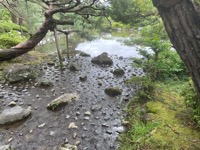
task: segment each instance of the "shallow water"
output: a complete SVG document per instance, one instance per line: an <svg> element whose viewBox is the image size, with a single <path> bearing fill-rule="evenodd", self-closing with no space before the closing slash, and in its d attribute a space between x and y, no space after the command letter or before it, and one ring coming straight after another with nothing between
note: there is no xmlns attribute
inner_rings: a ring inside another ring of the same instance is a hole
<svg viewBox="0 0 200 150"><path fill-rule="evenodd" d="M108 35L101 37L91 41L87 41L79 44L77 45L76 50L79 50L85 52L89 54L93 57L94 57L101 54L101 53L106 52L110 55L114 55L126 57L126 58L131 57L142 57L138 54L137 49L137 47L133 46L128 46L124 44L123 45L123 40L128 40L128 38L124 38L114 37L108 34Z"/></svg>

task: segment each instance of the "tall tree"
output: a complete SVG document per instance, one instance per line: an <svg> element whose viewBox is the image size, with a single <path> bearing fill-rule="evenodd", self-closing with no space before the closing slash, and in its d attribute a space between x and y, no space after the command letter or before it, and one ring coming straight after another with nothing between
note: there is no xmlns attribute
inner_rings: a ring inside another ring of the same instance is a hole
<svg viewBox="0 0 200 150"><path fill-rule="evenodd" d="M157 8L165 26L165 28L171 41L171 42L185 64L189 71L197 91L199 97L200 99L200 0L152 0L155 7L157 7ZM197 101L198 105L200 105L200 101Z"/></svg>
<svg viewBox="0 0 200 150"><path fill-rule="evenodd" d="M87 19L91 16L101 16L105 15L104 10L105 10L104 6L101 2L101 0L42 0L38 1L34 0L28 0L35 3L38 3L44 7L42 8L49 8L44 12L45 19L41 26L38 29L28 40L13 47L9 49L0 49L0 61L3 61L12 59L17 57L25 53L26 53L35 47L46 35L48 31L54 31L55 28L59 25L74 25L74 21L73 19L65 18L65 20L60 19L57 15L58 14L73 14L81 16L86 19ZM12 5L11 4L13 3L8 3L7 4L8 0L4 1L5 0L1 1L0 0L0 4L6 4L7 7L10 11Z"/></svg>

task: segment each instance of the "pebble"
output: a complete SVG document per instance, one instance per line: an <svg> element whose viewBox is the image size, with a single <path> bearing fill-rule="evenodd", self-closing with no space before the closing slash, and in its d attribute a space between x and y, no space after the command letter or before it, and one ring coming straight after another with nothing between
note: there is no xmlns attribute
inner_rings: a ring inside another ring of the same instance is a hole
<svg viewBox="0 0 200 150"><path fill-rule="evenodd" d="M102 127L108 127L110 126L106 123L104 123L103 122Z"/></svg>
<svg viewBox="0 0 200 150"><path fill-rule="evenodd" d="M90 117L84 117L84 120L90 120Z"/></svg>
<svg viewBox="0 0 200 150"><path fill-rule="evenodd" d="M84 113L84 115L89 116L92 114L88 111Z"/></svg>
<svg viewBox="0 0 200 150"><path fill-rule="evenodd" d="M65 137L64 144L68 144L69 142L70 141L66 138Z"/></svg>
<svg viewBox="0 0 200 150"><path fill-rule="evenodd" d="M68 127L70 129L75 129L79 127L77 126L75 126L77 125L73 122L71 122Z"/></svg>
<svg viewBox="0 0 200 150"><path fill-rule="evenodd" d="M76 141L75 144L77 146L81 144L81 142L80 141Z"/></svg>
<svg viewBox="0 0 200 150"><path fill-rule="evenodd" d="M77 134L76 131L73 135L73 139L76 139L77 138Z"/></svg>
<svg viewBox="0 0 200 150"><path fill-rule="evenodd" d="M106 133L111 135L113 133L112 130L108 129L110 130L106 130Z"/></svg>
<svg viewBox="0 0 200 150"><path fill-rule="evenodd" d="M13 139L14 138L10 138L9 140L8 138L8 143L10 143Z"/></svg>
<svg viewBox="0 0 200 150"><path fill-rule="evenodd" d="M80 114L80 112L76 112L76 115L79 116Z"/></svg>
<svg viewBox="0 0 200 150"><path fill-rule="evenodd" d="M50 131L50 135L52 136L56 133L54 131Z"/></svg>
<svg viewBox="0 0 200 150"><path fill-rule="evenodd" d="M16 102L12 101L7 105L12 107L16 106Z"/></svg>
<svg viewBox="0 0 200 150"><path fill-rule="evenodd" d="M38 127L38 128L42 128L47 124L44 123L42 125L41 123Z"/></svg>

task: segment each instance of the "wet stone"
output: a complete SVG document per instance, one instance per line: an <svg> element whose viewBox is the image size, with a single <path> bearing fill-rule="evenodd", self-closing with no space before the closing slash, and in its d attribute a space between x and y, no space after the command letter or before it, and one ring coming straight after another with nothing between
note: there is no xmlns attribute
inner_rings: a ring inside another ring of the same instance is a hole
<svg viewBox="0 0 200 150"><path fill-rule="evenodd" d="M40 128L42 128L47 124L45 123L41 124L37 127Z"/></svg>
<svg viewBox="0 0 200 150"><path fill-rule="evenodd" d="M31 113L31 109L30 105L27 109L25 109L19 106L15 106L15 107L10 108L3 111L0 115L0 124L3 125L8 123L12 123L23 119L30 115Z"/></svg>
<svg viewBox="0 0 200 150"><path fill-rule="evenodd" d="M66 138L65 137L64 144L68 144L69 142L70 141Z"/></svg>
<svg viewBox="0 0 200 150"><path fill-rule="evenodd" d="M12 107L16 106L16 102L12 101L7 105L11 107Z"/></svg>
<svg viewBox="0 0 200 150"><path fill-rule="evenodd" d="M78 127L79 126L75 126L77 125L73 122L71 122L68 127L68 129L77 129Z"/></svg>
<svg viewBox="0 0 200 150"><path fill-rule="evenodd" d="M112 134L114 132L110 129L108 130L106 130L107 135L108 134Z"/></svg>
<svg viewBox="0 0 200 150"><path fill-rule="evenodd" d="M102 109L102 106L100 105L93 105L91 108L92 111L98 111Z"/></svg>

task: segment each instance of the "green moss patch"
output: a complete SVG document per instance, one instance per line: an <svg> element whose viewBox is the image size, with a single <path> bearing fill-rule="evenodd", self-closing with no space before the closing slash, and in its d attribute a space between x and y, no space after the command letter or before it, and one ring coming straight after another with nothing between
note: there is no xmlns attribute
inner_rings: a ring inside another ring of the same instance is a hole
<svg viewBox="0 0 200 150"><path fill-rule="evenodd" d="M155 101L150 101L143 105L139 104L134 104L132 103L128 110L129 115L127 119L130 122L128 128L127 132L121 135L121 143L120 150L150 149L152 150L159 149L168 149L172 150L185 149L200 149L200 131L192 127L192 122L191 113L185 106L183 98L176 93L163 91L159 87L159 91L157 88L155 95ZM150 121L142 122L143 113L153 113L153 119Z"/></svg>

